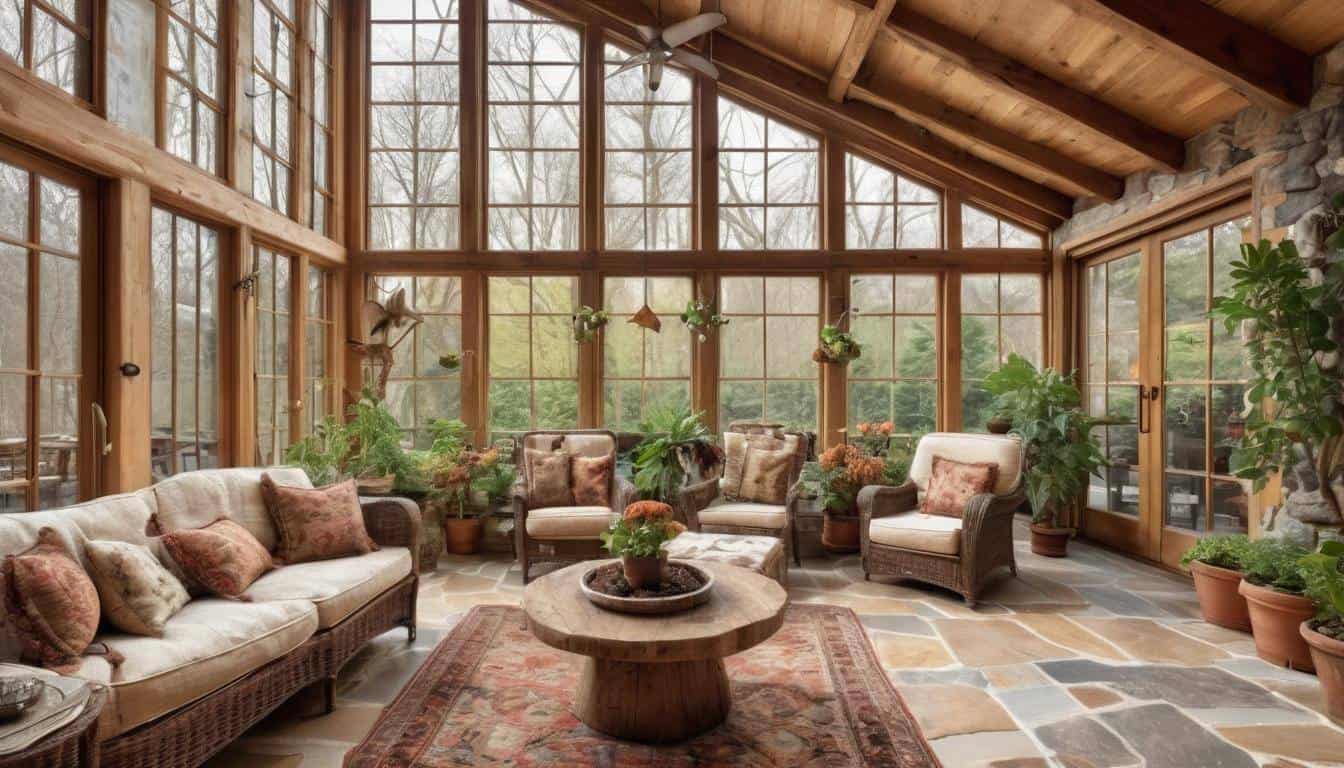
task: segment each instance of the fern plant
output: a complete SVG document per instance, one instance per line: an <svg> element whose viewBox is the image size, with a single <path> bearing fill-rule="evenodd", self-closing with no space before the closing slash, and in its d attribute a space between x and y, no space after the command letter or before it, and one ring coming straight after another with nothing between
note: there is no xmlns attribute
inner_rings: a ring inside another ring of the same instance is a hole
<svg viewBox="0 0 1344 768"><path fill-rule="evenodd" d="M717 449L712 443L712 435L702 421L703 412L693 413L687 409L662 409L652 412L640 425L640 429L646 436L634 451L634 483L641 498L670 502L685 479L685 471L680 463L679 452L683 450L693 450L698 460L704 462L703 456L716 455Z"/></svg>

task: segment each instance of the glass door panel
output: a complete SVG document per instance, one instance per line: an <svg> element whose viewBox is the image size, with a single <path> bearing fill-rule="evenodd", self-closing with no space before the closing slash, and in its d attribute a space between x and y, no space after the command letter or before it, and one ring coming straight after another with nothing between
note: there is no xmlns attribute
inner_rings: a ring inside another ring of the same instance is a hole
<svg viewBox="0 0 1344 768"><path fill-rule="evenodd" d="M1141 252L1135 251L1087 267L1085 274L1086 332L1086 405L1091 415L1124 423L1098 427L1096 433L1110 466L1090 478L1087 496L1087 508L1137 519L1140 512L1140 460L1138 422L1140 367Z"/></svg>

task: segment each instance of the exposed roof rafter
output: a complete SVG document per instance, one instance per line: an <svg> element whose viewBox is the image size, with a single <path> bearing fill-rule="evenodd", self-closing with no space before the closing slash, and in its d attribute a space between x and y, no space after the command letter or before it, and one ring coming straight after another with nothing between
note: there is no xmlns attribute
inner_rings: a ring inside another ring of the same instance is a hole
<svg viewBox="0 0 1344 768"><path fill-rule="evenodd" d="M827 92L830 99L838 102L843 101L854 79L869 51L879 31L899 0L876 0L872 9L866 12L857 12L843 49L832 73Z"/></svg>

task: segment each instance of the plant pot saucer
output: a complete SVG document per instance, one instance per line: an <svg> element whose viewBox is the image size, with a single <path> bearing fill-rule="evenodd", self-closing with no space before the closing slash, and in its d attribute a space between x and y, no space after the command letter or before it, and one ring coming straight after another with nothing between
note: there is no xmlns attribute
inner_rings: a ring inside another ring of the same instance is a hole
<svg viewBox="0 0 1344 768"><path fill-rule="evenodd" d="M592 589L589 585L599 568L604 567L609 563L602 563L585 570L579 577L579 589L585 597L599 607L621 613L644 615L660 615L686 611L709 601L714 583L714 574L686 561L669 561L697 573L704 585L692 592L664 597L622 597L608 594Z"/></svg>

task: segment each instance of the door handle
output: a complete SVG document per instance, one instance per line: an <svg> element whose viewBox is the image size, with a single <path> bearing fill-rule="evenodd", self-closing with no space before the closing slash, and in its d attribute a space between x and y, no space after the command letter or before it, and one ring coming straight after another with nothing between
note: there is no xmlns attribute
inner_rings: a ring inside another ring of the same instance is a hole
<svg viewBox="0 0 1344 768"><path fill-rule="evenodd" d="M100 456L107 457L112 451L112 443L107 440L108 423L104 410L97 402L91 403L95 437L98 452Z"/></svg>
<svg viewBox="0 0 1344 768"><path fill-rule="evenodd" d="M1139 384L1138 386L1140 401L1138 409L1138 432L1145 435L1151 431L1152 415L1149 411L1149 406L1158 399L1159 391L1158 387Z"/></svg>

